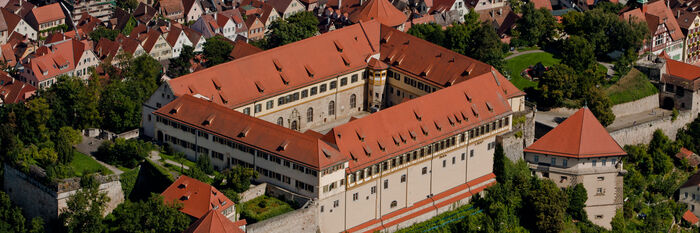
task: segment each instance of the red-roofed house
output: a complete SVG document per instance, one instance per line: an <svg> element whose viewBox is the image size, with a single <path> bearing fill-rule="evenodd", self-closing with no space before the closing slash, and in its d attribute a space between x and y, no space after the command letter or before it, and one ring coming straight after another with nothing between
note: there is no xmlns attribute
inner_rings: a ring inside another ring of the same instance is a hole
<svg viewBox="0 0 700 233"><path fill-rule="evenodd" d="M403 30L404 24L407 20L408 16L399 10L395 7L387 0L370 0L363 3L360 8L355 8L354 7L355 11L351 12L349 16L349 20L355 23L362 21L376 20L381 24L396 28L399 30ZM459 1L461 4L461 0L456 0Z"/></svg>
<svg viewBox="0 0 700 233"><path fill-rule="evenodd" d="M248 34L247 32L248 39L254 40L258 40L263 38L265 34L265 32L267 28L257 16L251 16L253 17L248 17L245 22L245 24L248 29Z"/></svg>
<svg viewBox="0 0 700 233"><path fill-rule="evenodd" d="M280 18L280 14L268 3L257 0L243 0L237 9L221 12L224 14L230 14L227 12L238 12L238 15L244 14L249 17L251 17L251 15L259 17L261 21L268 29L272 22ZM235 20L237 24L240 20ZM242 17L240 22L243 22Z"/></svg>
<svg viewBox="0 0 700 233"><path fill-rule="evenodd" d="M37 40L37 31L28 24L25 20L4 8L0 8L0 12L2 19L0 22L0 44L6 44L9 38L12 33L17 33L21 35L26 36L33 40Z"/></svg>
<svg viewBox="0 0 700 233"><path fill-rule="evenodd" d="M91 16L104 21L108 20L111 16L115 8L115 4L101 0L63 0L64 5L73 17L74 22L83 19L86 15L82 13L87 13Z"/></svg>
<svg viewBox="0 0 700 233"><path fill-rule="evenodd" d="M698 225L698 221L699 221L698 217L689 210L688 210L683 214L682 218L687 222L692 225Z"/></svg>
<svg viewBox="0 0 700 233"><path fill-rule="evenodd" d="M292 15L301 12L306 11L306 8L304 4L303 4L298 0L267 0L266 3L270 4L283 18L287 18Z"/></svg>
<svg viewBox="0 0 700 233"><path fill-rule="evenodd" d="M700 109L700 104L696 98L700 89L700 67L686 63L670 59L663 51L658 57L650 56L651 61L642 62L640 64L651 63L654 71L656 72L648 73L651 80L658 82L660 103L661 107L668 109L691 110L695 110Z"/></svg>
<svg viewBox="0 0 700 233"><path fill-rule="evenodd" d="M683 61L692 64L696 65L700 65L700 13L696 12L689 12L684 10L680 10L676 9L677 21L682 31L685 36L685 43L683 55Z"/></svg>
<svg viewBox="0 0 700 233"><path fill-rule="evenodd" d="M6 104L10 104L23 102L35 94L37 89L33 86L21 81L15 79L11 77L4 71L0 71L0 106Z"/></svg>
<svg viewBox="0 0 700 233"><path fill-rule="evenodd" d="M57 81L56 78L62 75L76 76L85 79L89 78L89 67L94 67L98 65L99 61L93 51L88 48L88 43L73 39L46 46L40 47L35 55L31 56L22 64L20 75L22 80L40 89L47 88Z"/></svg>
<svg viewBox="0 0 700 233"><path fill-rule="evenodd" d="M56 3L32 9L30 13L26 17L27 23L33 27L37 31L39 36L47 36L50 29L58 27L66 24L66 18L62 9L59 3Z"/></svg>
<svg viewBox="0 0 700 233"><path fill-rule="evenodd" d="M182 204L182 208L179 209L179 211L197 219L204 217L209 211L214 210L218 212L228 219L236 219L235 204L222 193L214 187L199 180L182 175L160 195L163 196L166 203L177 202Z"/></svg>
<svg viewBox="0 0 700 233"><path fill-rule="evenodd" d="M180 56L180 52L181 53L184 46L188 46L193 47L193 45L183 30L178 27L171 27L169 32L167 34L166 40L172 49L172 58L176 58Z"/></svg>
<svg viewBox="0 0 700 233"><path fill-rule="evenodd" d="M204 11L200 0L182 0L185 14L185 20L186 22L195 21L200 18Z"/></svg>
<svg viewBox="0 0 700 233"><path fill-rule="evenodd" d="M231 40L235 40L238 35L247 36L246 26L240 14L236 10L231 10L226 13L216 13L203 15L194 23L189 27L200 33L207 39L217 35L221 35Z"/></svg>
<svg viewBox="0 0 700 233"><path fill-rule="evenodd" d="M651 52L657 55L664 51L668 54L671 59L679 61L683 59L684 38L683 34L673 13L664 0L659 0L649 3L645 0L641 7L629 10L621 13L620 17L625 20L640 22L646 23L652 38L646 40L639 54L646 52Z"/></svg>
<svg viewBox="0 0 700 233"><path fill-rule="evenodd" d="M689 221L692 224L697 224L697 216L700 215L700 172L699 172L689 177L687 181L679 187L679 195L678 200L679 202L687 204L688 211L690 211L692 216L687 216L689 218L685 221ZM684 214L684 219L688 213Z"/></svg>
<svg viewBox="0 0 700 233"><path fill-rule="evenodd" d="M177 22L183 24L185 23L185 8L182 0L158 0L154 6L158 11L158 13L169 19Z"/></svg>
<svg viewBox="0 0 700 233"><path fill-rule="evenodd" d="M203 216L191 225L184 233L244 233L246 221L242 220L234 222L228 219L219 212L214 210L210 210L207 214Z"/></svg>
<svg viewBox="0 0 700 233"><path fill-rule="evenodd" d="M153 29L139 35L139 39L144 50L148 54L155 59L160 61L172 58L172 47L167 41L164 35L159 31Z"/></svg>
<svg viewBox="0 0 700 233"><path fill-rule="evenodd" d="M697 167L700 162L700 156L699 156L693 152L683 147L680 150L675 156L679 159L683 159L687 160L689 165L693 167Z"/></svg>
<svg viewBox="0 0 700 233"><path fill-rule="evenodd" d="M617 209L622 207L622 188L622 157L627 154L600 123L589 109L584 107L572 115L560 124L524 150L525 154L525 160L533 171L540 177L552 180L560 187L567 187L576 185L580 183L587 189L588 197L585 209L590 221L607 229L611 229L611 221L615 214Z"/></svg>

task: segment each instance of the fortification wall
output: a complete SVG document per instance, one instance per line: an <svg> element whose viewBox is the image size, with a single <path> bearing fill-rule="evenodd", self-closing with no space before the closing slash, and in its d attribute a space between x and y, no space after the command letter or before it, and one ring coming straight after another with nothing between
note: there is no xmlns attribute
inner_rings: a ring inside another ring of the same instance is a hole
<svg viewBox="0 0 700 233"><path fill-rule="evenodd" d="M659 108L659 93L631 102L614 105L612 108L613 113L618 117L634 114L649 110L656 108Z"/></svg>
<svg viewBox="0 0 700 233"><path fill-rule="evenodd" d="M246 226L246 233L280 233L303 232L320 232L319 227L318 204L312 204L307 207L290 212L259 222L252 224Z"/></svg>
<svg viewBox="0 0 700 233"><path fill-rule="evenodd" d="M513 130L505 134L497 136L496 141L503 147L506 157L515 162L523 158L523 149L530 145L534 142L535 134L535 111L524 111L513 114ZM525 121L521 123L517 123L515 122L517 118L522 118L524 115Z"/></svg>

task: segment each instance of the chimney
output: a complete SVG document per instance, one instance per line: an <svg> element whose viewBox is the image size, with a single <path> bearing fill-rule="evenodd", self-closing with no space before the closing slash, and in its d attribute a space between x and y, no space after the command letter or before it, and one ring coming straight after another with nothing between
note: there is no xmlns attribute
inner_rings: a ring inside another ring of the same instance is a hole
<svg viewBox="0 0 700 233"><path fill-rule="evenodd" d="M678 10L677 9L677 14L676 18L679 18L680 16L680 12L682 11Z"/></svg>

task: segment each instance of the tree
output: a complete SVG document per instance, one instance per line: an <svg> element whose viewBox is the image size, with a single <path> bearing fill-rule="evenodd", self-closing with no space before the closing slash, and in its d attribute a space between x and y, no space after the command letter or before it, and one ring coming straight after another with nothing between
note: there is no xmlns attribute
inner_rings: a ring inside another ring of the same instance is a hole
<svg viewBox="0 0 700 233"><path fill-rule="evenodd" d="M99 233L105 231L105 226L103 222L102 215L109 198L105 193L99 192L98 185L94 184L90 184L91 187L83 187L76 192L73 196L69 197L67 203L67 207L63 213L59 217L65 232L76 232Z"/></svg>
<svg viewBox="0 0 700 233"><path fill-rule="evenodd" d="M90 32L89 36L92 41L96 43L99 42L100 39L105 38L114 41L118 35L120 31L108 29L102 26L99 26L99 27L91 32Z"/></svg>
<svg viewBox="0 0 700 233"><path fill-rule="evenodd" d="M428 41L441 46L446 47L445 44L446 37L445 32L442 28L442 26L435 23L430 23L426 24L417 24L412 26L407 32L409 34Z"/></svg>
<svg viewBox="0 0 700 233"><path fill-rule="evenodd" d="M239 165L233 167L222 172L222 179L225 179L225 184L219 185L223 189L231 189L236 192L239 193L246 191L249 187L251 183L251 179L255 179L258 175L256 171L251 168L247 168ZM219 178L217 183L222 184Z"/></svg>
<svg viewBox="0 0 700 233"><path fill-rule="evenodd" d="M202 171L207 174L211 174L214 172L213 168L211 164L211 158L206 154L200 154L197 159L196 163L196 167L200 169Z"/></svg>
<svg viewBox="0 0 700 233"><path fill-rule="evenodd" d="M565 214L565 210L568 202L566 194L560 189L551 180L545 179L543 180L537 180L535 187L531 190L530 199L531 215L534 219L534 227L537 232L541 232L552 233L561 232L563 228Z"/></svg>
<svg viewBox="0 0 700 233"><path fill-rule="evenodd" d="M177 209L182 207L177 202L169 203L165 203L162 196L155 194L151 194L147 201L132 202L128 200L118 206L107 219L107 222L110 227L110 232L126 232L124 233L149 232L175 233L183 232L190 224L190 218L186 215Z"/></svg>
<svg viewBox="0 0 700 233"><path fill-rule="evenodd" d="M656 129L658 130L654 131L652 140L650 141L648 154L650 154L652 158L654 171L655 174L666 174L674 168L670 155L674 154L678 151L674 149L672 143L668 137L660 129Z"/></svg>
<svg viewBox="0 0 700 233"><path fill-rule="evenodd" d="M194 59L194 48L190 46L184 45L179 57L175 58L171 58L168 66L167 75L171 78L176 78L186 74L189 74L191 65L190 60Z"/></svg>
<svg viewBox="0 0 700 233"><path fill-rule="evenodd" d="M613 123L615 119L615 115L612 111L612 103L610 99L600 89L593 87L590 88L586 98L588 106L592 113L593 113L603 126L607 126Z"/></svg>
<svg viewBox="0 0 700 233"><path fill-rule="evenodd" d="M544 73L544 75L540 80L538 85L541 92L541 101L537 102L544 107L556 107L561 105L565 99L572 97L572 89L578 79L575 71L570 67L564 64L557 64L552 66L550 71Z"/></svg>
<svg viewBox="0 0 700 233"><path fill-rule="evenodd" d="M129 12L131 12L137 8L139 2L137 1L139 0L119 0L121 1L117 1L117 7L121 8Z"/></svg>
<svg viewBox="0 0 700 233"><path fill-rule="evenodd" d="M284 19L274 21L270 24L269 33L266 40L265 49L273 48L308 38L314 36L319 32L318 28L319 22L317 17L311 12L307 11L303 11L292 15Z"/></svg>
<svg viewBox="0 0 700 233"><path fill-rule="evenodd" d="M58 78L58 82L52 85L44 94L52 110L52 119L50 128L57 130L63 126L70 126L74 128L81 129L99 126L100 118L98 108L99 86L95 85L94 80L87 83L76 77L63 76Z"/></svg>
<svg viewBox="0 0 700 233"><path fill-rule="evenodd" d="M227 39L219 35L217 35L206 40L206 41L203 45L203 51L204 57L207 61L206 62L206 66L210 67L229 61L230 61L229 55L233 49L233 45L227 41Z"/></svg>
<svg viewBox="0 0 700 233"><path fill-rule="evenodd" d="M471 36L470 39L469 49L466 55L490 65L497 69L502 70L505 65L504 55L502 47L503 45L493 26L484 22L478 26Z"/></svg>
<svg viewBox="0 0 700 233"><path fill-rule="evenodd" d="M517 25L514 31L514 36L528 43L528 45L537 45L542 46L552 40L555 35L556 31L555 31L557 23L555 18L551 14L549 10L543 8L535 9L534 4L531 1L522 7L523 17L517 21Z"/></svg>
<svg viewBox="0 0 700 233"><path fill-rule="evenodd" d="M575 186L567 188L567 192L569 201L569 204L567 209L567 213L573 217L571 218L581 221L587 221L587 215L584 209L588 197L587 195L587 191L581 182L575 185Z"/></svg>
<svg viewBox="0 0 700 233"><path fill-rule="evenodd" d="M129 168L134 168L149 155L150 151L154 148L148 143L137 139L126 140L122 138L117 138L114 142L108 141L105 142L100 146L95 154L97 158L110 164L123 166Z"/></svg>
<svg viewBox="0 0 700 233"><path fill-rule="evenodd" d="M114 132L122 132L136 128L140 125L141 116L140 112L141 104L131 96L134 91L124 82L113 82L108 85L102 93L99 104L99 109L102 120L102 128Z"/></svg>
<svg viewBox="0 0 700 233"><path fill-rule="evenodd" d="M496 176L497 182L501 183L505 182L506 178L506 158L503 148L501 144L497 144L495 150L494 154L493 167L493 172Z"/></svg>
<svg viewBox="0 0 700 233"><path fill-rule="evenodd" d="M587 40L581 37L577 36L571 36L562 43L561 49L562 63L569 66L575 70L580 72L585 70L594 65L597 64L595 59L594 48Z"/></svg>
<svg viewBox="0 0 700 233"><path fill-rule="evenodd" d="M58 155L58 159L61 164L67 164L71 162L73 158L74 150L73 145L78 144L82 141L82 137L80 131L74 129L68 126L60 128L56 135L54 142L55 142L55 149Z"/></svg>
<svg viewBox="0 0 700 233"><path fill-rule="evenodd" d="M21 208L12 205L9 195L4 192L0 191L0 231L5 232L14 232L21 233L26 232L25 223L25 219L21 212Z"/></svg>

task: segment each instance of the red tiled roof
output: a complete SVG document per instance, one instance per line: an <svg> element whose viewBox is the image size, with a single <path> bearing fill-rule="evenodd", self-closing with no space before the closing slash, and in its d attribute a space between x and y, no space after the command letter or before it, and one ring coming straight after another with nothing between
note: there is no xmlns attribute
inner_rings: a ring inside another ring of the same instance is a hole
<svg viewBox="0 0 700 233"><path fill-rule="evenodd" d="M454 4L455 0L434 0L433 3L433 7L430 8L431 12L442 12L449 11Z"/></svg>
<svg viewBox="0 0 700 233"><path fill-rule="evenodd" d="M667 73L673 76L679 77L690 81L694 81L700 78L700 67L689 64L671 59L666 55L666 67Z"/></svg>
<svg viewBox="0 0 700 233"><path fill-rule="evenodd" d="M180 37L180 34L182 31L183 30L177 27L171 27L170 31L168 33L166 38L166 42L172 47L173 45L174 47L177 42L178 38Z"/></svg>
<svg viewBox="0 0 700 233"><path fill-rule="evenodd" d="M422 96L347 123L334 128L326 134L325 138L329 141L334 141L341 153L346 156L349 162L350 171L354 171L387 159L387 157L413 150L417 147L424 146L423 142L440 140L446 137L481 125L487 121L499 119L511 112L511 107L507 101L506 95L500 86L505 85L512 85L507 80L496 77L491 73L486 73L437 91L428 95Z"/></svg>
<svg viewBox="0 0 700 233"><path fill-rule="evenodd" d="M10 32L14 31L14 30L16 26L21 20L21 18L8 10L4 8L0 8L0 13L2 13L2 20L4 22L0 22L0 29L4 29Z"/></svg>
<svg viewBox="0 0 700 233"><path fill-rule="evenodd" d="M180 211L195 218L200 218L213 209L217 210L221 212L235 204L216 188L210 185L193 178L182 175L161 194L167 204L175 201L184 204L180 210Z"/></svg>
<svg viewBox="0 0 700 233"><path fill-rule="evenodd" d="M700 165L700 156L697 155L691 151L683 147L680 150L675 156L680 159L686 159L690 165L694 167L698 166L699 163Z"/></svg>
<svg viewBox="0 0 700 233"><path fill-rule="evenodd" d="M533 3L536 10L537 9L544 8L551 11L553 9L550 0L532 0Z"/></svg>
<svg viewBox="0 0 700 233"><path fill-rule="evenodd" d="M284 13L292 2L294 0L268 0L266 3L270 4L273 8L282 14L284 14Z"/></svg>
<svg viewBox="0 0 700 233"><path fill-rule="evenodd" d="M0 104L7 104L24 102L27 99L35 94L37 89L34 87L24 82L15 79L11 77L4 71L0 71Z"/></svg>
<svg viewBox="0 0 700 233"><path fill-rule="evenodd" d="M395 27L400 25L407 21L408 16L399 10L386 0L369 0L362 5L359 11L351 12L349 19L353 22L377 20L382 24L392 27Z"/></svg>
<svg viewBox="0 0 700 233"><path fill-rule="evenodd" d="M237 40L234 45L234 47L229 56L233 58L233 59L237 59L254 54L264 51L264 50L250 44L249 44L242 40Z"/></svg>
<svg viewBox="0 0 700 233"><path fill-rule="evenodd" d="M88 12L83 12L81 15L80 20L77 22L76 27L86 33L89 33L93 31L102 21L95 17L88 14Z"/></svg>
<svg viewBox="0 0 700 233"><path fill-rule="evenodd" d="M183 29L186 35L190 41L193 45L194 48L199 41L202 36L202 34L194 30L189 27L184 27Z"/></svg>
<svg viewBox="0 0 700 233"><path fill-rule="evenodd" d="M608 156L620 156L626 154L616 141L610 136L608 132L600 123L588 108L582 108L538 140L524 150L526 152L537 153L561 156L577 158L582 158Z"/></svg>
<svg viewBox="0 0 700 233"><path fill-rule="evenodd" d="M48 5L32 9L32 13L39 24L45 23L65 18L65 16L63 12L59 3L56 3Z"/></svg>
<svg viewBox="0 0 700 233"><path fill-rule="evenodd" d="M693 214L690 210L687 210L683 215L683 219L691 224L695 224L699 221L698 217Z"/></svg>
<svg viewBox="0 0 700 233"><path fill-rule="evenodd" d="M367 67L366 58L370 55L378 53L379 36L370 34L379 32L379 25L376 21L366 23L351 25L338 30L293 43L257 53L255 56L249 56L209 68L168 81L170 87L176 96L181 96L187 94L198 94L209 97L216 96L211 101L231 108L296 88L319 82L335 76ZM305 65L311 66L316 71L315 78L309 78ZM217 90L210 80L216 76L221 83L221 90ZM353 49L337 50L335 42L339 43ZM288 81L286 85L280 77L281 73L287 76ZM256 83L262 84L265 88L263 92L259 92ZM349 65L344 64L341 54L349 60ZM280 71L275 67L275 61L280 64ZM225 100L218 97L221 93Z"/></svg>
<svg viewBox="0 0 700 233"><path fill-rule="evenodd" d="M29 60L28 64L24 66L27 67L33 71L33 75L40 81L70 72L74 69L76 64L81 57L86 45L83 43L74 39L52 45L51 50L46 47L42 47L37 50L40 55ZM67 65L67 67L63 69L59 69L59 65ZM40 50L44 50L44 53L39 53ZM46 75L42 74L46 71Z"/></svg>
<svg viewBox="0 0 700 233"><path fill-rule="evenodd" d="M195 222L186 230L182 233L244 233L244 230L240 229L238 225L232 222L224 216L218 211L210 210L202 217Z"/></svg>
<svg viewBox="0 0 700 233"><path fill-rule="evenodd" d="M669 31L671 38L675 41L683 38L684 37L673 13L663 0L660 0L646 4L646 8L636 8L622 13L621 17L626 20L634 19L639 21L646 22L649 29L652 34L657 30L658 25L665 24ZM645 12L642 10L646 9Z"/></svg>
<svg viewBox="0 0 700 233"><path fill-rule="evenodd" d="M291 160L319 170L336 164L344 159L331 145L312 135L306 134L241 113L218 104L188 95L184 95L157 110L154 114L176 120L182 123L208 131L215 135L229 139L238 143L279 155ZM241 131L246 131L245 135L241 135ZM213 117L215 120L207 120ZM208 121L205 126L204 121ZM183 79L179 78L172 81Z"/></svg>
<svg viewBox="0 0 700 233"><path fill-rule="evenodd" d="M162 34L157 30L150 30L147 34L147 36L145 40L142 45L144 49L147 53L150 53L156 43L161 36Z"/></svg>
<svg viewBox="0 0 700 233"><path fill-rule="evenodd" d="M410 74L414 77L424 80L441 87L452 85L478 75L491 72L491 66L485 63L476 60L410 35L387 26L381 26L381 39L380 60L388 64L394 68Z"/></svg>

